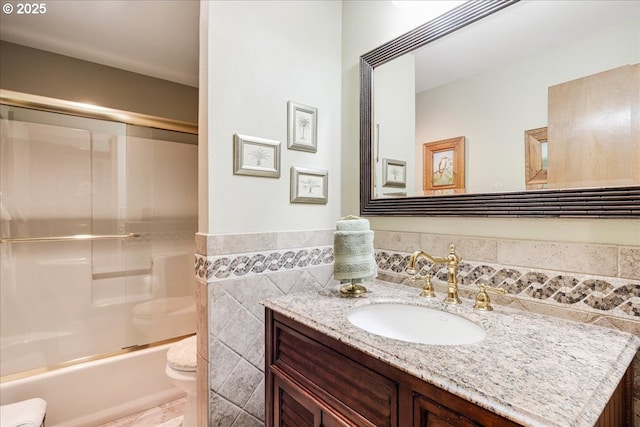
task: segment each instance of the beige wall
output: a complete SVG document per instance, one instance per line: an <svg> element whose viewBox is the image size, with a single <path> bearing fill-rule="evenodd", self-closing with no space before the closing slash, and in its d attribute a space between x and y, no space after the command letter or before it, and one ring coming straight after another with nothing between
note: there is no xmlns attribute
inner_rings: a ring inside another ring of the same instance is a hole
<svg viewBox="0 0 640 427"><path fill-rule="evenodd" d="M285 231L331 228L340 216L341 164L341 107L340 55L341 45L341 2L311 1L254 1L232 2L206 2L207 12L201 10L201 16L208 17L207 40L201 40L201 47L208 49L201 60L207 63L206 76L201 76L203 113L201 123L206 121L206 134L201 130L200 168L206 167L200 178L200 231L215 234ZM280 178L270 178L233 174L235 133L280 141ZM313 153L287 148L287 101L317 107L317 152ZM324 204L290 203L290 169L294 166L328 171L328 202Z"/></svg>
<svg viewBox="0 0 640 427"><path fill-rule="evenodd" d="M196 123L198 119L198 88L188 86L77 59L2 41L0 45L0 88L10 90L73 101L89 103L106 107Z"/></svg>

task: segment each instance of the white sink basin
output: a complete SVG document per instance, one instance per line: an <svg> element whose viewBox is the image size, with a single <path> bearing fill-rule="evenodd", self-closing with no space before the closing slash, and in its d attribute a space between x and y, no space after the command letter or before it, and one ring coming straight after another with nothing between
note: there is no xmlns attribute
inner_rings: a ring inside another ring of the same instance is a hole
<svg viewBox="0 0 640 427"><path fill-rule="evenodd" d="M439 310L430 308L400 303L376 303L353 308L348 315L348 320L354 325L368 332L393 339L417 343L437 345L460 345L476 343L486 338L486 331L474 323L460 316Z"/></svg>

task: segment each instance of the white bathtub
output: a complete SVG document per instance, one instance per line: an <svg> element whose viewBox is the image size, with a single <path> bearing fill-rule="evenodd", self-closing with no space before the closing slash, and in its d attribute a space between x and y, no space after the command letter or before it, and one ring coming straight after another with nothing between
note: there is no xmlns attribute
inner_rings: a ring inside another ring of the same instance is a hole
<svg viewBox="0 0 640 427"><path fill-rule="evenodd" d="M0 384L0 404L6 404L35 397L39 397L47 401L47 410L46 423L47 427L86 427L97 426L184 396L180 390L170 384L165 375L166 353L170 344L158 346L64 368L41 374Z"/></svg>

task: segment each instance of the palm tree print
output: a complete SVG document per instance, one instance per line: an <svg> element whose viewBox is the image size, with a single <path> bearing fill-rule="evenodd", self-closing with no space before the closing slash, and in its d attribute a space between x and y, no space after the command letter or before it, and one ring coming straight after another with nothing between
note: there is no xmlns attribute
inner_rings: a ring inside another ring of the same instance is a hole
<svg viewBox="0 0 640 427"><path fill-rule="evenodd" d="M402 173L400 169L396 168L391 168L391 169L389 172L389 173L394 181L399 181L401 177Z"/></svg>
<svg viewBox="0 0 640 427"><path fill-rule="evenodd" d="M313 194L317 194L317 189L318 191L321 187L320 181L311 177L307 177L300 180L300 184L303 190L303 194L307 194L311 195Z"/></svg>
<svg viewBox="0 0 640 427"><path fill-rule="evenodd" d="M309 128L311 124L309 118L304 115L297 117L297 123L299 127L300 127L302 131L301 140L305 140L306 138L305 134L305 130Z"/></svg>
<svg viewBox="0 0 640 427"><path fill-rule="evenodd" d="M272 157L271 156L267 150L261 148L257 148L248 153L248 157L254 160L256 165L257 166L262 166L262 162L270 159Z"/></svg>

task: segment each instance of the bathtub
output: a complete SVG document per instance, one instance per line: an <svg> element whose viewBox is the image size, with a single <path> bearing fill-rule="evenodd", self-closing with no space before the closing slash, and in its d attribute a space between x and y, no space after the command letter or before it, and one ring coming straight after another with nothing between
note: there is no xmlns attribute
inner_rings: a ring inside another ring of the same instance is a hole
<svg viewBox="0 0 640 427"><path fill-rule="evenodd" d="M0 384L0 404L6 404L35 397L39 397L47 401L47 410L46 423L47 427L84 427L97 426L134 413L183 397L184 393L169 383L165 375L166 354L170 343L79 364L24 378L10 381Z"/></svg>

